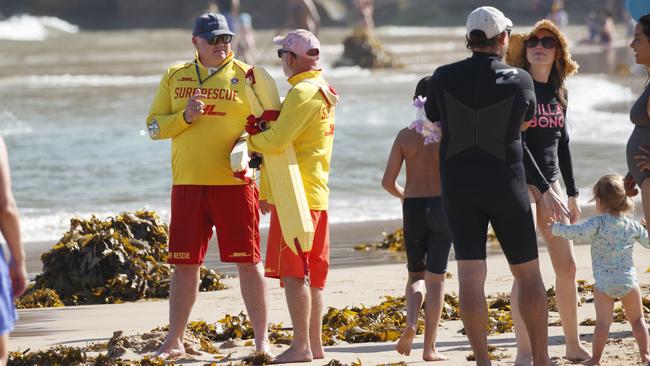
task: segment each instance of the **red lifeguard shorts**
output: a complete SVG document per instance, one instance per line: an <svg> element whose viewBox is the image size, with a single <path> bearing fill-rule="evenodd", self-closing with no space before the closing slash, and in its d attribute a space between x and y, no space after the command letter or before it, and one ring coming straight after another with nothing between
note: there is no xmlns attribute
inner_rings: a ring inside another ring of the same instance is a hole
<svg viewBox="0 0 650 366"><path fill-rule="evenodd" d="M280 225L275 207L272 205L271 219L267 243L267 247L265 265L265 276L272 278L280 278L284 277L303 278L304 274L303 259L298 255L293 253L286 244L282 237ZM310 211L315 230L312 248L310 252L305 253L308 259L310 271L310 287L319 288L324 288L329 267L329 231L327 210L312 210Z"/></svg>
<svg viewBox="0 0 650 366"><path fill-rule="evenodd" d="M208 242L212 235L213 226L215 227L219 246L220 258L222 262L256 263L261 261L260 248L258 191L256 185L244 185L211 186L191 185L174 185L172 189L171 206L171 218L169 238L169 251L168 264L199 264L203 263L208 246Z"/></svg>

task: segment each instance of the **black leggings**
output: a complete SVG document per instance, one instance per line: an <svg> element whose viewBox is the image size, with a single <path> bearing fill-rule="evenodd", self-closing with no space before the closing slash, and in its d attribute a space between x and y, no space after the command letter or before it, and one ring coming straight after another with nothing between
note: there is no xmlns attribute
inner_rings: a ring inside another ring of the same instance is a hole
<svg viewBox="0 0 650 366"><path fill-rule="evenodd" d="M407 267L409 272L421 272L426 270L432 273L442 274L446 272L449 253L451 246L451 239L443 211L440 197L417 197L415 198L405 198L403 202L403 225L407 259Z"/></svg>

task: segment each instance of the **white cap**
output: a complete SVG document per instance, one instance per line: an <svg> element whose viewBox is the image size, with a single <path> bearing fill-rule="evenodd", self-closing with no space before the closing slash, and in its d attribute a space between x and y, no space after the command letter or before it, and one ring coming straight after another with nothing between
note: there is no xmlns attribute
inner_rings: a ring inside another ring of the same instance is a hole
<svg viewBox="0 0 650 366"><path fill-rule="evenodd" d="M513 25L512 21L506 17L501 11L493 7L488 6L484 6L474 9L469 15L467 19L466 26L467 34L474 30L479 30L483 31L488 39L495 37L503 32L508 28L511 28Z"/></svg>

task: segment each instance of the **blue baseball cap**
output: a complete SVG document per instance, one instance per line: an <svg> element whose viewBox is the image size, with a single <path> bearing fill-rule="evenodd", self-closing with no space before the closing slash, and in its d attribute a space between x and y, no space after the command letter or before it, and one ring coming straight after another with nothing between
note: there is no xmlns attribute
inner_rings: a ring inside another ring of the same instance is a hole
<svg viewBox="0 0 650 366"><path fill-rule="evenodd" d="M230 31L226 18L222 14L209 12L201 15L196 18L193 30L193 36L197 36L206 39L208 39L214 36L223 35L229 35L234 36L235 34Z"/></svg>

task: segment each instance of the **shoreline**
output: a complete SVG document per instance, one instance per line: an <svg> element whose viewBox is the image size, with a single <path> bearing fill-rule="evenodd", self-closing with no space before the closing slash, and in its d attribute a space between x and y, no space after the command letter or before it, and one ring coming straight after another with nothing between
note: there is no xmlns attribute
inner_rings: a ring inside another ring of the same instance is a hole
<svg viewBox="0 0 650 366"><path fill-rule="evenodd" d="M13 351L30 349L35 350L58 344L69 346L84 346L90 343L105 342L112 336L113 331L122 330L127 335L143 334L158 326L167 324L168 301L163 300L151 300L132 303L41 309L19 310L20 320L10 338L9 349ZM325 306L340 308L353 305L375 305L382 301L384 295L403 296L407 272L402 264L385 264L352 268L335 268L331 271L325 291ZM321 365L333 358L349 364L358 358L366 365L404 361L414 365L427 364L420 360L423 338L421 334L414 339L414 349L410 356L400 356L394 350L395 342L343 344L326 347L326 359L314 361L306 365ZM214 322L228 314L237 314L244 309L239 292L237 279L228 278L229 289L199 294L190 319ZM442 321L438 333L437 348L450 360L435 363L441 365L460 365L473 364L464 359L470 352L468 339L458 332L462 327L462 321ZM629 325L625 323L613 323L610 333L612 339L605 348L604 365L632 365L638 356ZM503 255L492 255L487 258L488 274L485 289L487 295L510 291L513 279ZM269 321L289 326L290 322L283 291L276 280L269 280ZM504 358L493 365L512 365L515 349L514 333L505 333L488 337L489 343L497 347L497 354L502 354ZM564 351L562 327L549 326L549 352L558 365L570 365L562 358ZM589 250L589 246L579 245L575 247L577 265L577 278L593 283ZM640 284L650 284L650 275L642 264L650 262L650 251L637 247L634 257ZM540 266L546 289L554 284L554 276L550 260L545 248L540 248ZM445 293L458 293L457 267L450 263L451 277L446 280ZM594 303L586 303L578 308L578 320L582 321L588 318L595 319ZM224 350L227 354L232 352L233 361L250 353L253 347L241 347ZM594 326L579 326L582 342L590 341ZM215 362L212 355L205 354L194 358L196 362ZM276 355L287 347L273 345L272 350ZM549 322L559 319L556 313L550 313ZM647 288L641 292L647 297Z"/></svg>

